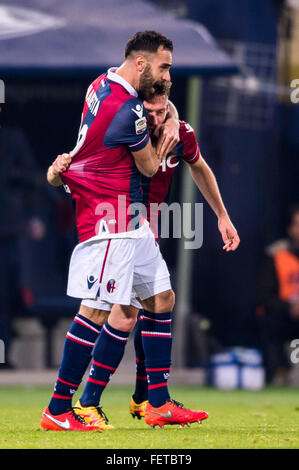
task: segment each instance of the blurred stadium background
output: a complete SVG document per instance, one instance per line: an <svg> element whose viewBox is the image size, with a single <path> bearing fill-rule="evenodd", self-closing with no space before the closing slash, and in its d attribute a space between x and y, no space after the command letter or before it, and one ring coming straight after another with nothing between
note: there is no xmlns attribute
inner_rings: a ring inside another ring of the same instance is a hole
<svg viewBox="0 0 299 470"><path fill-rule="evenodd" d="M205 202L203 218L204 235L203 246L198 250L182 251L182 241L175 239L161 240L161 248L170 269L177 298L175 314L174 364L178 372L171 374L184 383L205 384L212 355L235 347L258 351L262 348L258 326L256 293L258 274L266 245L285 236L286 211L290 204L299 202L298 184L299 108L290 98L292 80L299 78L299 0L173 0L131 1L114 0L99 2L92 0L67 2L28 0L25 4L19 0L3 1L0 5L0 78L5 82L5 101L0 117L3 128L9 128L5 145L0 146L1 187L0 191L1 217L0 240L1 262L1 337L8 336L8 315L12 320L11 343L6 345L10 360L0 369L0 383L16 383L20 380L52 383L59 365L65 333L79 303L65 296L69 257L76 242L72 207L64 190L50 187L45 180L46 170L58 153L72 149L76 141L84 95L90 82L109 67L121 63L125 41L137 30L156 29L172 38L175 44L171 99L177 106L181 118L190 122L196 130L202 153L215 173L226 205L240 235L241 245L236 253L224 254L214 215ZM202 200L182 167L177 167L171 197L175 201ZM119 373L112 381L131 382L135 372L133 349L130 343ZM4 162L8 154L19 157L17 171ZM294 371L293 384L299 384ZM13 175L8 185L7 174Z"/></svg>

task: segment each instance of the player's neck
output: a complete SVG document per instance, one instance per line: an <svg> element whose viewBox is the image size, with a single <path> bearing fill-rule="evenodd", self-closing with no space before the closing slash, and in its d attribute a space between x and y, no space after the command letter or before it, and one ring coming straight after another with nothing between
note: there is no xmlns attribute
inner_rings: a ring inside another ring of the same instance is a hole
<svg viewBox="0 0 299 470"><path fill-rule="evenodd" d="M137 91L138 91L138 87L139 81L138 77L136 77L136 71L131 68L125 61L120 67L119 66L115 72L115 73L119 75L123 78Z"/></svg>

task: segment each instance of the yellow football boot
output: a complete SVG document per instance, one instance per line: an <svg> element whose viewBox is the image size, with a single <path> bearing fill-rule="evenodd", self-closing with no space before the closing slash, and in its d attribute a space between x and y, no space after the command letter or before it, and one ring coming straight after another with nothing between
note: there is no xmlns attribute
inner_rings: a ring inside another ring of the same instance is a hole
<svg viewBox="0 0 299 470"><path fill-rule="evenodd" d="M86 407L82 406L79 399L76 404L73 408L74 412L85 420L85 422L91 426L95 426L103 430L111 430L115 427L109 424L108 423L108 419L100 406L94 407L96 406L92 406Z"/></svg>
<svg viewBox="0 0 299 470"><path fill-rule="evenodd" d="M138 404L134 401L133 397L131 397L129 409L130 413L134 419L136 416L139 420L140 419L145 416L145 410L148 403L148 400L146 400Z"/></svg>

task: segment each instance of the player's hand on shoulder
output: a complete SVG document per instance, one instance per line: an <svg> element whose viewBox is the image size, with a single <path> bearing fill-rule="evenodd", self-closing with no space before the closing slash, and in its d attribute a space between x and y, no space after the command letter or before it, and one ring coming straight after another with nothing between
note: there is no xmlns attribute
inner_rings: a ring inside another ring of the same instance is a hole
<svg viewBox="0 0 299 470"><path fill-rule="evenodd" d="M170 151L178 144L179 140L179 133L180 125L178 120L172 118L168 118L162 126L161 125L159 139L157 145L157 153L160 158L165 158Z"/></svg>
<svg viewBox="0 0 299 470"><path fill-rule="evenodd" d="M59 155L58 155L52 165L54 172L57 172L55 173L60 174L66 171L70 165L72 160L72 158L70 154L68 153L64 153Z"/></svg>
<svg viewBox="0 0 299 470"><path fill-rule="evenodd" d="M222 236L222 239L224 243L223 250L227 252L231 251L235 251L238 247L240 243L240 239L238 233L236 229L232 223L228 215L223 215L225 216L220 216L218 220L218 228Z"/></svg>

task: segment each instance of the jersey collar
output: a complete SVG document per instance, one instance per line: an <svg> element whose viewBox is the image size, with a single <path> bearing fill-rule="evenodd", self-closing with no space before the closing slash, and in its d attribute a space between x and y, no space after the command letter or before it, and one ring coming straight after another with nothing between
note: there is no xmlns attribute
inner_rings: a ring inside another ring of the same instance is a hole
<svg viewBox="0 0 299 470"><path fill-rule="evenodd" d="M108 79L118 83L124 87L129 93L130 94L136 97L138 96L138 95L137 91L133 88L131 84L124 79L123 77L116 73L117 67L113 67L109 69L108 68L107 77Z"/></svg>

